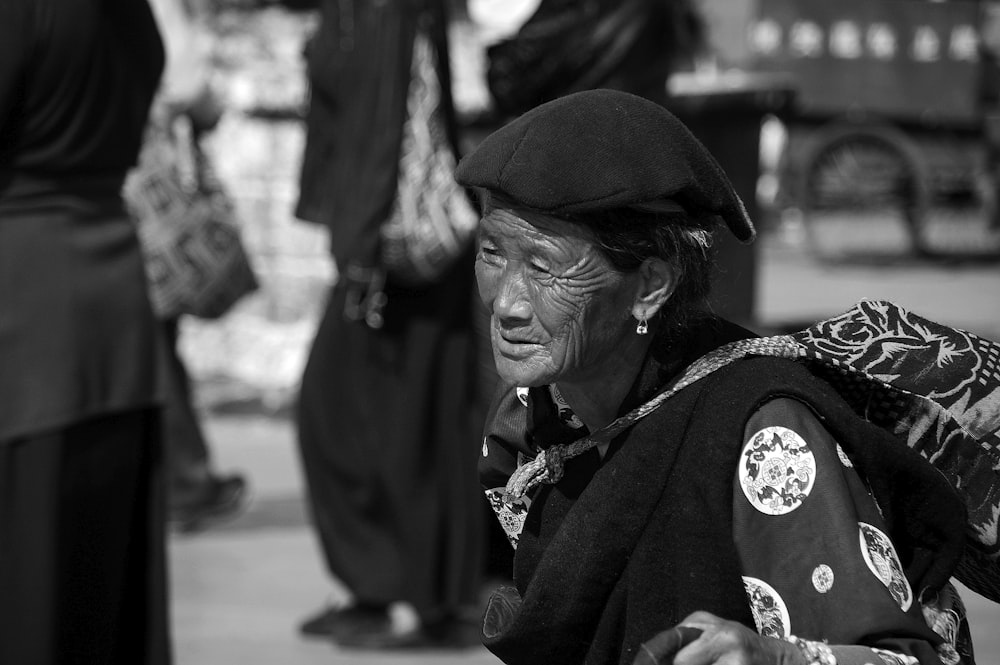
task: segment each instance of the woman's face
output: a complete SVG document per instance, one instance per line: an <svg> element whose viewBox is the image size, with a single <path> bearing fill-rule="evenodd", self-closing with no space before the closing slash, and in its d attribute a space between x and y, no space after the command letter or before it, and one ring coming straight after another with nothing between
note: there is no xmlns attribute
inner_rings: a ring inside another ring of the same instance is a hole
<svg viewBox="0 0 1000 665"><path fill-rule="evenodd" d="M617 350L627 337L635 335L635 321L630 314L637 291L637 276L616 271L599 251L586 230L574 224L547 216L493 209L480 221L476 273L480 296L491 312L491 339L496 366L501 379L519 386L537 386L560 382L583 382L613 375Z"/></svg>

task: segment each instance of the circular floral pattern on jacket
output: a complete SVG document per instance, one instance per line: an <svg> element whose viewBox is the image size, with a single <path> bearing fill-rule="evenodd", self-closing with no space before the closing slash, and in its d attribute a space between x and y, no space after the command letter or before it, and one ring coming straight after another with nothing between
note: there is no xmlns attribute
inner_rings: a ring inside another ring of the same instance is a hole
<svg viewBox="0 0 1000 665"><path fill-rule="evenodd" d="M794 431L784 427L775 426L765 428L755 433L745 445L741 455L739 472L741 488L748 501L760 512L771 515L780 515L788 513L799 507L812 490L816 475L816 461L806 442Z"/></svg>
<svg viewBox="0 0 1000 665"><path fill-rule="evenodd" d="M861 553L870 570L886 587L895 601L903 611L907 611L912 603L912 592L892 543L886 534L874 526L866 523L859 523Z"/></svg>
<svg viewBox="0 0 1000 665"><path fill-rule="evenodd" d="M765 637L784 638L790 633L790 619L786 604L774 588L762 580L753 577L743 576L743 581L758 634Z"/></svg>
<svg viewBox="0 0 1000 665"><path fill-rule="evenodd" d="M811 578L814 588L820 593L826 593L832 588L834 581L834 573L831 567L825 564L821 564L814 569Z"/></svg>

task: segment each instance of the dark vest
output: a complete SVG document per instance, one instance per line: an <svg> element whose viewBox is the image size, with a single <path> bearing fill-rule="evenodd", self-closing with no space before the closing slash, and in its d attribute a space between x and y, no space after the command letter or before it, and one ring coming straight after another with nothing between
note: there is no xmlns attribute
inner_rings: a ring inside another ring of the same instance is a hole
<svg viewBox="0 0 1000 665"><path fill-rule="evenodd" d="M811 375L804 366L782 359L756 358L737 362L685 389L613 442L611 454L589 480L574 479L573 464L584 465L580 458L569 462L563 482L541 488L532 503L515 559L515 578L521 600L498 625L484 625L484 644L506 663L560 665L632 663L638 645L699 609L754 627L732 539L733 484L746 421L759 406L776 397L789 396L810 406L850 456L879 499L903 563L916 590L944 583L950 574L962 548L962 505L946 481L915 453L886 432L858 417L830 386Z"/></svg>

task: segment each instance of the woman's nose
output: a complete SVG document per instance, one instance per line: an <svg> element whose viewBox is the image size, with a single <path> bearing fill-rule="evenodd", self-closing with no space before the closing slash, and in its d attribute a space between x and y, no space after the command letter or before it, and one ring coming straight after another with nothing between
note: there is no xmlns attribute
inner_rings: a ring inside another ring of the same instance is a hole
<svg viewBox="0 0 1000 665"><path fill-rule="evenodd" d="M493 312L501 321L513 322L529 320L531 316L531 307L524 280L517 271L508 269L504 271L499 280L496 297L494 301Z"/></svg>

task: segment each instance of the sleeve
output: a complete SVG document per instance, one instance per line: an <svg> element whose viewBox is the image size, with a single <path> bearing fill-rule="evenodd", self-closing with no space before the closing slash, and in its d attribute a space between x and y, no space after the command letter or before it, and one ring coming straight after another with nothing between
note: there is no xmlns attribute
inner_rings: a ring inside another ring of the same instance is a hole
<svg viewBox="0 0 1000 665"><path fill-rule="evenodd" d="M212 38L200 19L190 11L182 0L152 0L150 4L165 44L166 66L161 82L160 99L176 113L190 114L196 128L213 128L221 113L221 104L210 83L210 60L212 45Z"/></svg>
<svg viewBox="0 0 1000 665"><path fill-rule="evenodd" d="M23 83L25 66L29 59L33 33L29 30L28 11L28 3L21 0L4 0L0 5L0 155L4 152L5 128L17 101L22 94L21 88Z"/></svg>
<svg viewBox="0 0 1000 665"><path fill-rule="evenodd" d="M835 662L839 665L878 663L888 665L940 664L938 647L943 641L928 627L893 546L879 508L841 447L809 407L793 399L779 398L766 403L748 420L734 483L734 537L749 601L759 634L795 642L818 662Z"/></svg>

